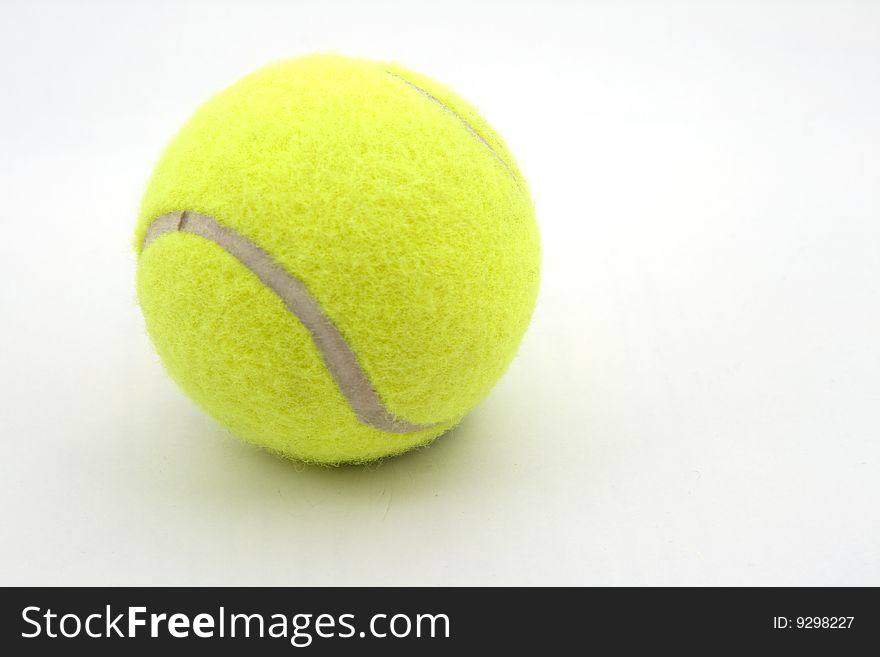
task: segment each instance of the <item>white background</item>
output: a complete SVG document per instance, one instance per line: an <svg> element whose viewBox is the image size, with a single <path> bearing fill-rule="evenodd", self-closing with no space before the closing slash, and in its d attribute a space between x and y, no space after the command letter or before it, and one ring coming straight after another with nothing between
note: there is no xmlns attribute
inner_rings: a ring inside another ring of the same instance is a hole
<svg viewBox="0 0 880 657"><path fill-rule="evenodd" d="M880 5L839 2L679 3L495 2L143 2L4 2L0 14L0 182L2 186L0 257L0 584L627 584L880 585ZM167 378L147 339L134 293L133 222L145 181L168 138L205 97L268 61L317 50L394 59L443 81L477 104L508 142L532 187L543 235L544 265L540 301L520 354L505 378L463 425L430 448L376 466L330 469L296 466L238 442L197 409Z"/></svg>

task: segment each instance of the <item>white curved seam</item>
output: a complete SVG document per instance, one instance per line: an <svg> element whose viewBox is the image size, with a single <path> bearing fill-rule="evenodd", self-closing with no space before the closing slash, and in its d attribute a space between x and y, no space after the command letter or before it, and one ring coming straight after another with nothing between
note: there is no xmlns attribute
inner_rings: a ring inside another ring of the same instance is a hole
<svg viewBox="0 0 880 657"><path fill-rule="evenodd" d="M287 308L307 329L336 384L361 423L386 432L395 433L409 433L431 428L435 424L416 424L397 417L387 409L361 367L353 351L337 328L324 313L316 300L301 281L289 273L266 252L245 236L219 223L213 217L190 211L177 211L163 214L155 218L147 229L142 248L146 249L159 236L176 231L198 235L218 245L238 260L281 298Z"/></svg>
<svg viewBox="0 0 880 657"><path fill-rule="evenodd" d="M462 116L441 100L425 89L408 80L400 75L391 71L385 71L391 76L406 84L437 105L445 111L457 119L470 134L487 149L506 170L513 180L515 184L519 187L519 181L508 164L484 137Z"/></svg>

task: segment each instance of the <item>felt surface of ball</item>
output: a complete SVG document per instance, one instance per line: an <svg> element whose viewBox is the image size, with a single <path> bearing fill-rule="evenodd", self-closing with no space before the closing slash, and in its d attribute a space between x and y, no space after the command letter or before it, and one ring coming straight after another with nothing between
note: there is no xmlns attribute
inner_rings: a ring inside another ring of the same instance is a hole
<svg viewBox="0 0 880 657"><path fill-rule="evenodd" d="M191 117L160 158L143 199L135 234L138 297L151 339L173 379L209 414L243 439L298 460L331 464L370 461L424 444L452 427L485 396L510 363L530 319L539 286L539 237L527 187L507 147L471 105L435 81L396 65L329 55L315 55L268 65L213 97Z"/></svg>

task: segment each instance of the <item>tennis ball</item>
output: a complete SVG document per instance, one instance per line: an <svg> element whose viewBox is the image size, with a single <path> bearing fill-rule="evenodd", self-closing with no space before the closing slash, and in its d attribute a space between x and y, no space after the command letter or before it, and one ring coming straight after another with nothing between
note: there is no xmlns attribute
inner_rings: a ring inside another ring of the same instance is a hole
<svg viewBox="0 0 880 657"><path fill-rule="evenodd" d="M539 280L539 241L532 203L522 176L505 144L471 105L437 82L396 65L330 55L315 55L268 65L213 97L192 116L164 152L150 180L142 202L134 240L138 258L137 289L149 336L174 381L215 419L246 440L295 459L330 464L369 461L423 445L457 424L489 391L511 361L532 314Z"/></svg>

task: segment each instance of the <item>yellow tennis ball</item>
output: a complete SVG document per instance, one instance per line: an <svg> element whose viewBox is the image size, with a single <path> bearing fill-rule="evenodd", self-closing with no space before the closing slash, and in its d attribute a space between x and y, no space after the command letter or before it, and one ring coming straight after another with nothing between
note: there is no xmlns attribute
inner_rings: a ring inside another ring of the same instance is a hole
<svg viewBox="0 0 880 657"><path fill-rule="evenodd" d="M137 222L138 294L149 334L172 378L215 419L248 441L299 460L324 463L365 462L425 444L452 427L485 396L510 363L530 319L539 285L539 238L527 186L505 144L470 104L433 80L395 65L324 54L275 63L243 79L203 104L166 149L148 185Z"/></svg>

